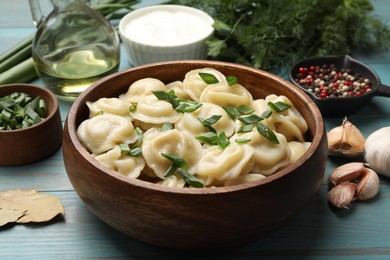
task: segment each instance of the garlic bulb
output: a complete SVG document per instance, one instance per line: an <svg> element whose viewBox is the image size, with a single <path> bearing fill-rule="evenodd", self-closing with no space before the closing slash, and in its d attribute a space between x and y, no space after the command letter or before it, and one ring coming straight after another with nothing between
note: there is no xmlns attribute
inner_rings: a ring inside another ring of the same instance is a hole
<svg viewBox="0 0 390 260"><path fill-rule="evenodd" d="M340 126L334 128L329 131L327 135L328 143L328 155L347 157L348 158L353 158L361 156L364 154L365 139L359 129L345 118Z"/></svg>
<svg viewBox="0 0 390 260"><path fill-rule="evenodd" d="M390 177L390 127L384 127L369 135L366 141L365 146L365 160L371 169L372 168L377 173L385 176Z"/></svg>

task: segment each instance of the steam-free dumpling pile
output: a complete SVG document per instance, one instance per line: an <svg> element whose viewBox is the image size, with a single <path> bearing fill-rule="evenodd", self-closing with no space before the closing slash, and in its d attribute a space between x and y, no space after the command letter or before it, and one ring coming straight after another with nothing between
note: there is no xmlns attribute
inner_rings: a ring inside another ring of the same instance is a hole
<svg viewBox="0 0 390 260"><path fill-rule="evenodd" d="M265 178L299 159L307 150L311 143L305 140L305 134L308 129L306 121L287 97L271 94L261 99L254 100L249 91L239 83L239 79L230 75L225 75L212 68L203 68L190 71L186 74L184 79L166 84L155 78L145 78L132 83L127 92L115 98L102 98L96 101L88 101L87 105L90 111L89 118L81 123L77 131L77 136L85 148L89 150L92 156L108 168L130 178L139 178L172 187L203 187L236 185Z"/></svg>

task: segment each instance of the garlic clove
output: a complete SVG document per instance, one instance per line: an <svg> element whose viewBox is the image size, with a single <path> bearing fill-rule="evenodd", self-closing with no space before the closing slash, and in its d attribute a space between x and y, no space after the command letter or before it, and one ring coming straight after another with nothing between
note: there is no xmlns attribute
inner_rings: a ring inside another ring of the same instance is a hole
<svg viewBox="0 0 390 260"><path fill-rule="evenodd" d="M357 198L359 200L367 200L372 198L379 192L380 182L379 178L376 172L371 169L367 168L366 168L358 184L356 192Z"/></svg>
<svg viewBox="0 0 390 260"><path fill-rule="evenodd" d="M328 193L328 199L331 204L335 207L349 209L348 208L350 204L355 198L357 188L357 184L350 182L343 182L338 185L332 188Z"/></svg>
<svg viewBox="0 0 390 260"><path fill-rule="evenodd" d="M328 151L329 155L346 157L351 158L357 157L363 155L365 148L365 138L358 128L350 122L349 122L346 117L343 121L342 125L341 125L330 130L327 135L328 141Z"/></svg>
<svg viewBox="0 0 390 260"><path fill-rule="evenodd" d="M329 181L335 186L343 182L348 181L352 181L358 178L364 173L366 169L364 163L362 162L352 162L340 166L332 170L332 171L329 176Z"/></svg>

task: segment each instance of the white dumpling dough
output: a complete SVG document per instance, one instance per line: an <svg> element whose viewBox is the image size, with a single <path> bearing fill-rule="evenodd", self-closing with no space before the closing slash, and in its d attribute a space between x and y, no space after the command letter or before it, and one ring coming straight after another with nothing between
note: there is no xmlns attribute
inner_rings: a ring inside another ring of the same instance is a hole
<svg viewBox="0 0 390 260"><path fill-rule="evenodd" d="M113 114L123 116L129 116L129 109L131 105L130 103L124 100L122 100L118 98L100 98L100 99L94 102L88 101L86 103L88 107L90 112L89 115L90 118L97 115L100 112Z"/></svg>
<svg viewBox="0 0 390 260"><path fill-rule="evenodd" d="M123 175L134 179L139 177L145 165L145 162L142 156L133 157L131 156L122 155L120 147L117 145L111 150L105 153L96 156L95 159L100 162L108 168L117 172Z"/></svg>
<svg viewBox="0 0 390 260"><path fill-rule="evenodd" d="M184 113L180 120L175 123L175 129L178 129L180 131L184 131L189 133L195 137L206 133L211 131L201 123L197 118L207 119L215 115L221 115L221 118L214 124L211 126L218 132L225 132L226 136L230 137L234 132L234 122L227 114L223 108L214 104L210 103L203 103L202 106L195 111L190 113Z"/></svg>
<svg viewBox="0 0 390 260"><path fill-rule="evenodd" d="M96 116L86 120L81 123L77 130L77 135L81 143L90 151L95 154L99 154L107 151L111 149L116 145L122 143L133 143L137 139L132 122L127 118L122 117L117 115L107 114L101 114L103 115Z"/></svg>
<svg viewBox="0 0 390 260"><path fill-rule="evenodd" d="M229 86L225 84L218 83L218 84L209 85L208 87L204 89L200 97L199 102L205 102L212 103L218 105L222 107L234 107L242 105L248 106L248 107L252 106L253 98L250 92L240 84L236 84L232 86Z"/></svg>
<svg viewBox="0 0 390 260"><path fill-rule="evenodd" d="M156 125L161 124L168 122L170 123L174 123L180 119L183 114L176 112L172 106L169 102L163 100L159 100L156 96L152 95L148 95L150 96L145 96L139 99L135 111L130 112L131 117L142 122Z"/></svg>
<svg viewBox="0 0 390 260"><path fill-rule="evenodd" d="M220 181L224 181L237 178L238 176L248 174L253 167L254 159L253 155L255 150L249 145L245 144L229 143L231 144L224 149L222 149L218 146L211 146L204 150L203 151L202 156L198 164L197 169L197 176L205 180L209 184L215 179Z"/></svg>
<svg viewBox="0 0 390 260"><path fill-rule="evenodd" d="M175 129L171 130L163 131L153 131L145 133L144 136L142 148L142 153L148 167L153 170L156 176L163 179L166 172L172 164L168 159L161 155L160 153L173 154L185 160L188 165L187 173L195 174L195 167L201 156L202 150L201 144L192 136L185 132L181 132Z"/></svg>
<svg viewBox="0 0 390 260"><path fill-rule="evenodd" d="M254 155L255 161L251 172L255 173L259 173L265 175L269 175L273 173L280 168L288 165L291 156L291 152L288 145L285 137L281 134L274 132L280 144L274 144L266 138L260 134L255 129L248 133L239 134L233 135L230 141L234 143L236 139L249 139L250 141L246 143L254 148Z"/></svg>
<svg viewBox="0 0 390 260"><path fill-rule="evenodd" d="M227 85L227 82L225 77L222 73L215 69L211 68L200 68L202 69L197 69L187 72L183 81L183 89L188 95L191 99L195 101L199 101L199 99L204 89L209 86L201 77L198 73L206 73L214 75L220 84Z"/></svg>
<svg viewBox="0 0 390 260"><path fill-rule="evenodd" d="M292 153L290 160L290 163L293 163L300 159L309 148L311 144L311 142L305 142L292 141L288 142L289 147Z"/></svg>
<svg viewBox="0 0 390 260"><path fill-rule="evenodd" d="M162 91L166 92L167 88L165 84L161 81L157 79L153 78L145 78L138 80L131 84L128 90L125 94L120 95L119 98L131 103L137 103L139 99L145 96L153 95L152 91Z"/></svg>

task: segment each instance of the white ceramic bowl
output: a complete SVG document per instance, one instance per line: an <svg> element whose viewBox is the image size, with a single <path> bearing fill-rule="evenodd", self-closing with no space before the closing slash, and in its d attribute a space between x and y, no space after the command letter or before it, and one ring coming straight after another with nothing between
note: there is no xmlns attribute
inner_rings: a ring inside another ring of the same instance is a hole
<svg viewBox="0 0 390 260"><path fill-rule="evenodd" d="M176 5L156 5L134 10L122 18L119 24L119 31L130 63L134 66L155 62L162 61L193 59L207 59L207 50L205 41L211 37L214 31L212 25L214 21L212 17L200 10L191 7Z"/></svg>

